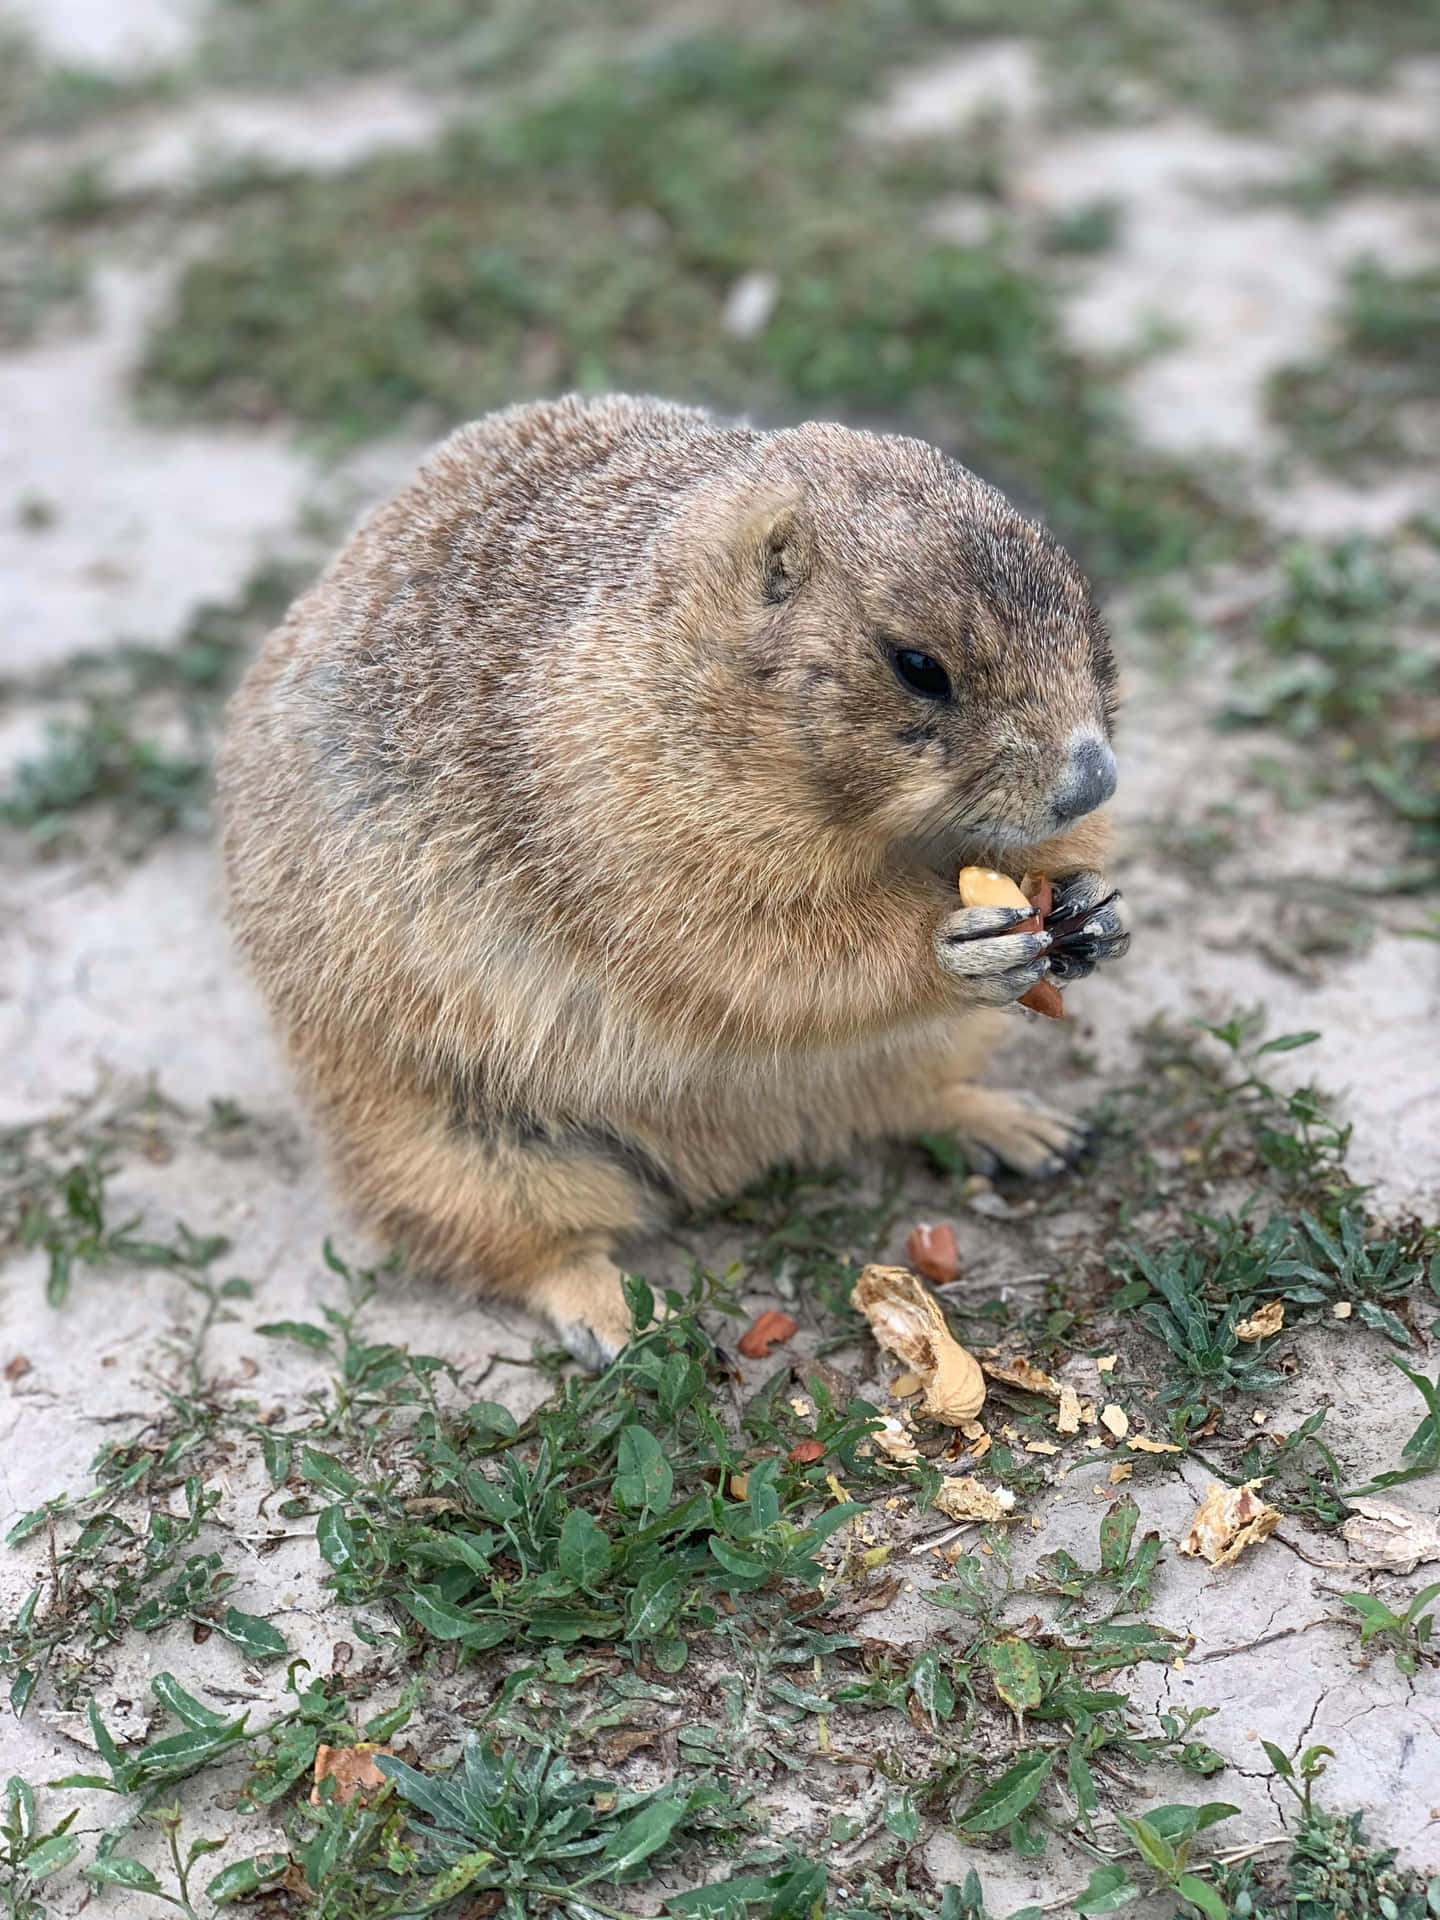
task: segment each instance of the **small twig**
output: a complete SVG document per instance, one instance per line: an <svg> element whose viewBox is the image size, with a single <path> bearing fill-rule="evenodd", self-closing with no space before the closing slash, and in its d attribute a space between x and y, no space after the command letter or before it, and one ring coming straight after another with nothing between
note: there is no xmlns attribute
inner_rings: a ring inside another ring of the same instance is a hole
<svg viewBox="0 0 1440 1920"><path fill-rule="evenodd" d="M1308 1564L1324 1570L1341 1570L1352 1564L1347 1560L1318 1559L1310 1555L1282 1532L1278 1528L1272 1537Z"/></svg>
<svg viewBox="0 0 1440 1920"><path fill-rule="evenodd" d="M1302 1626L1283 1629L1263 1636L1252 1642L1240 1644L1190 1656L1189 1664L1193 1665L1234 1655L1249 1652L1303 1633L1316 1626L1327 1624L1343 1624L1330 1615L1324 1615Z"/></svg>

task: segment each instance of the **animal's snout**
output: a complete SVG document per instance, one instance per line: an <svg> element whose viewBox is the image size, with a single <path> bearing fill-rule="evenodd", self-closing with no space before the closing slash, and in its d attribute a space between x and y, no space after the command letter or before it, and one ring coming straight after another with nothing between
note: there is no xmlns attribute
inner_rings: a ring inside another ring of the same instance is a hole
<svg viewBox="0 0 1440 1920"><path fill-rule="evenodd" d="M1087 732L1073 736L1065 768L1055 792L1053 804L1059 821L1063 824L1079 819L1106 803L1115 793L1118 778L1117 765L1111 748L1098 734Z"/></svg>

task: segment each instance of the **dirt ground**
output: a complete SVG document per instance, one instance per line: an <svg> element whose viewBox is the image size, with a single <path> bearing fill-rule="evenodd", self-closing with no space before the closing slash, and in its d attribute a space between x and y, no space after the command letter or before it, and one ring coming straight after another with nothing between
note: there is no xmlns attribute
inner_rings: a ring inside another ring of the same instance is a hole
<svg viewBox="0 0 1440 1920"><path fill-rule="evenodd" d="M1338 125L1391 141L1436 112L1440 60L1411 63L1385 93L1332 91L1290 104L1263 138L1232 133L1191 112L1112 129L1048 132L1045 81L1027 41L1012 38L895 79L866 136L901 143L919 131L962 139L978 105L1005 111L1026 200L1053 215L1106 198L1125 208L1117 244L1075 265L1066 323L1085 349L1110 354L1164 336L1121 385L1140 432L1151 443L1215 465L1262 517L1304 536L1386 532L1440 503L1435 471L1406 469L1353 486L1302 463L1282 473L1261 396L1269 372L1321 348L1346 268L1363 253L1399 269L1435 255L1440 199L1376 190L1316 211L1235 200L1240 189L1289 176ZM1298 812L1248 778L1254 740L1213 729L1229 658L1222 618L1197 656L1179 663L1137 627L1124 589L1109 605L1124 668L1117 872L1135 915L1129 962L1078 988L1063 1031L1019 1020L997 1074L1079 1110L1137 1071L1136 1030L1156 1014L1221 1021L1233 1006L1265 1003L1273 1032L1320 1031L1301 1061L1353 1125L1350 1167L1379 1218L1440 1215L1440 962L1423 897L1375 896L1356 945L1311 956L1275 903L1400 856L1362 800L1332 796ZM207 1335L206 1364L274 1403L298 1407L318 1376L312 1355L255 1336L255 1322L313 1321L337 1289L317 1254L327 1232L363 1258L364 1240L338 1220L309 1134L221 921L213 846L173 836L130 863L96 849L41 862L13 846L0 873L0 1125L18 1125L155 1084L174 1107L156 1122L153 1155L128 1155L113 1182L114 1207L230 1237L224 1271L246 1276L255 1295ZM232 597L264 558L303 543L306 518L346 516L408 470L416 446L384 443L338 466L279 427L162 426L137 416L128 383L147 324L181 262L119 253L101 267L85 320L0 354L0 651L12 679L127 637L167 645L199 603ZM1135 1698L1217 1708L1204 1733L1230 1763L1213 1790L1240 1806L1249 1843L1274 1837L1282 1805L1259 1742L1322 1741L1334 1750L1326 1789L1413 1865L1440 1869L1440 1680L1359 1650L1336 1602L1357 1576L1297 1521L1228 1570L1168 1555L1156 1576L1156 1618L1195 1637L1185 1662L1142 1672ZM107 1434L156 1407L200 1310L183 1280L157 1273L78 1274L63 1312L46 1305L41 1253L11 1257L0 1302L0 1481L8 1514L85 1484L87 1464ZM424 141L446 109L436 98L367 78L323 98L209 97L158 104L109 152L103 131L25 137L0 159L13 178L75 152L129 182L173 178L222 146L303 168L340 166L370 146ZM243 1569L234 1598L325 1671L347 1627L300 1522L281 1540L256 1466L238 1466L225 1491ZM523 1414L546 1389L528 1363L535 1325L402 1278L367 1309L373 1336L452 1360L475 1389ZM1360 1478L1393 1464L1418 1415L1379 1342L1304 1336L1298 1374L1273 1403L1273 1423L1327 1401L1348 1472ZM905 1230L928 1200L956 1225L967 1283L978 1293L1041 1291L1048 1258L1090 1229L1085 1186L1029 1226L1023 1197L977 1211L921 1184L885 1252L901 1258ZM91 1679L111 1727L144 1732L147 1677L167 1666L262 1718L284 1678L176 1625L114 1647ZM150 0L15 6L11 9L55 55L130 72L182 50L198 9ZM2 1768L39 1782L93 1763L88 1727L43 1688L24 1718L0 1722ZM1090 1540L1105 1476L1082 1462L1039 1496L1014 1566ZM985 1854L986 1895L1002 1913L1029 1900L1056 1903L1086 1872L1053 1852L1041 1861ZM1205 1469L1190 1464L1136 1486L1143 1522L1173 1544L1205 1489ZM920 1556L912 1581L864 1630L901 1648L924 1641ZM652 1278L728 1253L724 1228L641 1250ZM31 1589L44 1547L35 1542L0 1556L0 1598L8 1615ZM782 1826L811 1791L823 1802L852 1790L841 1768L797 1775L774 1803ZM36 745L37 714L16 701L0 711L0 756L13 763ZM1223 815L1233 839L1207 868L1174 856L1176 840ZM929 1870L945 1882L977 1856L944 1831L927 1841ZM223 1151L204 1132L212 1099L234 1102L251 1121ZM77 1913L95 1896L78 1878L46 1889L50 1912ZM1207 589L1218 613L1255 583L1230 566ZM1399 1488L1396 1503L1434 1515L1434 1480ZM974 220L975 209L945 202L933 214L939 231ZM842 1354L861 1379L878 1378L871 1352ZM758 1280L742 1296L757 1311L777 1297ZM816 1332L800 1300L801 1342ZM21 509L45 501L45 526Z"/></svg>

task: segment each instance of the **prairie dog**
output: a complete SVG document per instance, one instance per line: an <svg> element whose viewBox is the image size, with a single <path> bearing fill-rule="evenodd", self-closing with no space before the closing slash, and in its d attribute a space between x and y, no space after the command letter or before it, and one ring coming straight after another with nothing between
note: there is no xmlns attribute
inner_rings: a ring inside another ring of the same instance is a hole
<svg viewBox="0 0 1440 1920"><path fill-rule="evenodd" d="M1112 659L1085 580L1062 548L993 489L927 444L816 423L767 433L652 400L619 396L518 406L463 427L431 453L410 485L371 514L266 643L234 699L219 767L231 919L327 1138L340 1184L357 1210L420 1265L530 1304L589 1365L611 1358L630 1331L614 1249L674 1206L731 1191L782 1158L833 1159L858 1139L955 1128L976 1152L1030 1175L1057 1171L1079 1143L1069 1119L973 1084L1008 1006L1047 972L1047 934L1011 933L1012 909L958 908L954 874L965 863L1050 872L1068 909L1103 901L1104 805L1114 789ZM1070 977L1128 947L1122 906L1098 905Z"/></svg>

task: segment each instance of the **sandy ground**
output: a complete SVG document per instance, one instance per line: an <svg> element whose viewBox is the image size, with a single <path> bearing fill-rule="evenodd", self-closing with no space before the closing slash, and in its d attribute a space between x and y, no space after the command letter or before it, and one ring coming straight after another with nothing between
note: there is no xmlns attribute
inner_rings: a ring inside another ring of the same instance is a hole
<svg viewBox="0 0 1440 1920"><path fill-rule="evenodd" d="M336 1291L317 1254L336 1217L284 1075L219 922L212 849L173 840L135 866L9 863L0 872L0 1123L46 1116L97 1083L157 1082L190 1115L224 1095L260 1123L252 1151L222 1158L176 1120L166 1164L126 1164L116 1198L233 1237L230 1263L257 1291L206 1349L222 1372L262 1366L265 1396L296 1405L315 1370L252 1334L256 1321L308 1317ZM1169 447L1226 454L1258 498L1269 501L1260 388L1267 370L1316 346L1342 270L1360 251L1407 262L1436 237L1434 204L1365 199L1314 219L1272 208L1235 213L1219 190L1284 170L1315 134L1355 116L1382 138L1430 98L1434 75L1415 74L1386 99L1330 96L1295 111L1269 141L1240 140L1193 118L1045 140L1042 84L1025 43L1007 41L898 84L875 137L964 129L976 107L999 98L1010 111L1027 196L1050 209L1113 195L1127 210L1119 247L1077 270L1070 324L1087 345L1124 346L1159 319L1176 324L1175 342L1132 377L1130 396L1144 432ZM1075 991L1076 1033L1110 1076L1132 1063L1131 1031L1155 1010L1205 1017L1264 1000L1274 1030L1322 1029L1304 1068L1339 1093L1355 1127L1354 1170L1391 1210L1440 1208L1440 1080L1416 1037L1435 1033L1440 997L1435 946L1403 937L1422 914L1408 902L1377 902L1370 945L1297 976L1260 947L1278 884L1385 858L1364 818L1340 805L1300 822L1251 789L1242 796L1245 852L1205 891L1157 845L1156 822L1195 823L1208 802L1236 797L1250 744L1217 739L1207 723L1214 676L1205 668L1181 687L1137 646L1127 659L1119 868L1138 923L1127 967ZM0 358L0 642L12 674L124 636L168 641L197 601L225 597L336 481L278 433L143 427L126 400L126 374L167 267L119 261L102 272L89 330ZM1440 1864L1439 1699L1433 1674L1408 1683L1387 1659L1358 1660L1353 1633L1322 1623L1271 1650L1245 1643L1320 1619L1352 1580L1275 1546L1222 1574L1168 1557L1158 1583L1155 1616L1198 1637L1192 1660L1157 1683L1174 1699L1218 1706L1205 1735L1236 1761L1214 1788L1244 1807L1256 1838L1278 1831L1257 1740L1322 1739L1335 1748L1330 1804L1363 1807L1408 1860ZM63 1315L46 1310L37 1259L12 1261L0 1306L0 1364L23 1353L32 1370L0 1392L0 1479L9 1511L79 1484L112 1416L151 1408L193 1304L180 1285L152 1277L84 1276ZM535 1328L407 1282L370 1309L376 1334L454 1359L493 1396L524 1406L536 1381L495 1356L525 1357ZM321 137L305 102L206 103L205 135L303 167L353 155L365 123L378 141L411 139L431 122L409 94L371 86L355 119ZM1388 1466L1419 1414L1371 1342L1307 1347L1302 1410L1327 1397L1343 1410L1355 1472ZM19 9L58 54L113 65L174 54L194 10L176 0L48 0ZM303 1524L299 1544L252 1558L236 1602L275 1617L297 1650L325 1663L344 1623L326 1605ZM1424 493L1411 478L1363 497L1303 473L1274 510L1315 533L1403 519ZM40 1779L84 1764L74 1720L57 1720L42 1698L23 1723L0 1722L0 1765ZM273 1698L278 1681L244 1670L235 1649L162 1632L145 1651L227 1697ZM187 108L139 127L113 164L134 181L195 166L205 145ZM1014 1075L1078 1107L1097 1087L1065 1070L1066 1036L1026 1028L1012 1047ZM1091 1543L1099 1502L1082 1472L1049 1495L1032 1551ZM986 1886L995 1904L1057 1894L1055 1863L986 1856ZM1016 1272L1003 1223L969 1215L959 1221L969 1272L995 1282ZM1175 1539L1204 1480L1192 1472L1141 1488L1142 1522ZM125 1648L101 1699L142 1733L145 1673ZM866 1630L904 1644L935 1618L905 1596ZM404 449L378 453L346 479L351 496L388 486L412 455ZM0 1556L0 1600L9 1612L30 1586L33 1554ZM27 496L54 506L53 528L27 532L16 517ZM229 1489L235 1513L256 1512L251 1545L266 1528L243 1475ZM1400 1489L1400 1503L1433 1509L1432 1485ZM955 1866L955 1842L934 1842L932 1867Z"/></svg>

